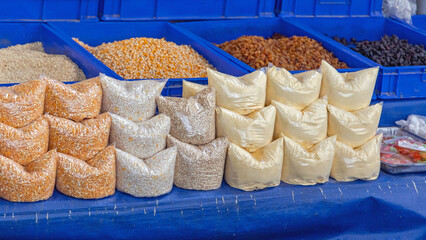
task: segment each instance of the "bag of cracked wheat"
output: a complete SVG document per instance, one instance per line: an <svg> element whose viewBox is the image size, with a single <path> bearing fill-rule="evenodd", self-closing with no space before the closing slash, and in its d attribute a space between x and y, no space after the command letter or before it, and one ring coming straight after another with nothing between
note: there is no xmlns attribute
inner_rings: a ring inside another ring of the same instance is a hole
<svg viewBox="0 0 426 240"><path fill-rule="evenodd" d="M51 150L32 162L24 166L9 158L0 155L0 197L9 201L18 202L34 202L48 199L52 196L55 186L56 169L58 157L56 150Z"/></svg>
<svg viewBox="0 0 426 240"><path fill-rule="evenodd" d="M49 122L50 127L49 136L49 149L57 149L58 152L67 154L84 161L91 159L107 146L108 144L111 122L111 118L108 113L104 113L93 119L87 119L80 122L75 122L71 120L57 117L46 114L45 115Z"/></svg>
<svg viewBox="0 0 426 240"><path fill-rule="evenodd" d="M207 88L197 93L196 96L185 99L186 98L165 97L161 96L157 97L157 103L159 112L169 116L171 120L171 124L170 135L184 142L192 144L205 144L215 139L215 115L216 99L215 90L212 88Z"/></svg>
<svg viewBox="0 0 426 240"><path fill-rule="evenodd" d="M97 77L69 85L55 80L46 79L47 83L44 112L54 116L70 119L76 121L82 121L83 119L96 117L99 113L101 108L102 94L102 90L99 77Z"/></svg>
<svg viewBox="0 0 426 240"><path fill-rule="evenodd" d="M220 187L223 179L226 155L229 143L226 137L220 137L206 144L200 145L194 145L182 142L169 135L167 139L167 146L170 147L177 146L177 153L174 177L174 185L181 188L195 190L212 190Z"/></svg>
<svg viewBox="0 0 426 240"><path fill-rule="evenodd" d="M0 123L0 155L11 159L22 165L26 165L37 159L46 153L48 149L49 137L49 124L46 118L43 116L33 122L20 128L15 128L2 123Z"/></svg>
<svg viewBox="0 0 426 240"><path fill-rule="evenodd" d="M34 121L43 115L46 89L47 83L44 79L36 80L9 87L0 87L0 122L16 128L22 127Z"/></svg>
<svg viewBox="0 0 426 240"><path fill-rule="evenodd" d="M102 105L102 112L111 112L132 121L138 122L147 120L153 117L156 111L156 97L160 95L168 80L152 80L130 81L121 81L107 76L103 74L100 74L101 83L103 92Z"/></svg>
<svg viewBox="0 0 426 240"><path fill-rule="evenodd" d="M62 193L72 197L86 199L98 199L113 195L115 193L116 179L116 165L115 148L111 145L101 151L88 161L84 161L66 154L58 153L56 188Z"/></svg>
<svg viewBox="0 0 426 240"><path fill-rule="evenodd" d="M112 113L109 113L111 117L112 121L110 135L110 143L115 145L116 148L127 152L139 158L148 158L161 151L166 148L166 138L170 131L170 118L162 113L146 121L140 122L135 122L131 121Z"/></svg>
<svg viewBox="0 0 426 240"><path fill-rule="evenodd" d="M151 157L146 159L141 159L131 154L116 148L117 160L117 188L118 190L129 194L136 197L155 197L169 193L172 189L173 185L173 180L175 168L176 154L177 152L176 147L172 147L163 150Z"/></svg>

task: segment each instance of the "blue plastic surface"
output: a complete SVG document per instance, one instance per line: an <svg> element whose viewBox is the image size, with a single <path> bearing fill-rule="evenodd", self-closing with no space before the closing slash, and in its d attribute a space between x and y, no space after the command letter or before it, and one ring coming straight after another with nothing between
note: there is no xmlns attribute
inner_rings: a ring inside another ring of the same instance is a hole
<svg viewBox="0 0 426 240"><path fill-rule="evenodd" d="M46 52L50 54L62 54L67 56L82 69L87 78L95 77L99 75L99 73L108 73L108 69L103 66L89 60L90 55L89 55L84 52L74 48L69 44L70 40L63 36L54 32L49 26L43 23L0 23L0 48L2 48L18 44L24 44L32 42L40 41L42 42ZM9 84L0 84L2 86L6 86Z"/></svg>
<svg viewBox="0 0 426 240"><path fill-rule="evenodd" d="M101 6L102 11L102 15L101 19L107 21L124 21L147 20L179 20L224 19L240 18L275 17L274 11L275 7L275 0L186 0L158 0L154 1L144 0L104 0Z"/></svg>
<svg viewBox="0 0 426 240"><path fill-rule="evenodd" d="M422 29L422 30L426 31L426 15L414 15L416 16L412 16L413 25L418 28Z"/></svg>
<svg viewBox="0 0 426 240"><path fill-rule="evenodd" d="M373 17L345 18L327 17L315 18L308 17L304 18L287 18L288 21L291 21L307 30L314 30L329 36L330 37L337 36L349 39L354 37L358 40L369 40L371 41L378 40L385 35L396 35L400 38L407 39L409 43L426 45L426 32L417 31L414 27L389 19L381 17ZM385 99L426 98L426 66L403 66L401 67L381 67L379 73L376 90L378 90L377 94L378 98ZM371 64L377 64L371 60L357 53L353 52L354 56L355 54L365 62ZM341 48L345 48L349 50L349 48L339 44Z"/></svg>
<svg viewBox="0 0 426 240"><path fill-rule="evenodd" d="M75 21L98 21L98 10L99 0L2 0L0 3L0 21L14 21L12 22L21 21L56 21L60 20Z"/></svg>
<svg viewBox="0 0 426 240"><path fill-rule="evenodd" d="M364 16L362 17L381 16L381 12L382 0L277 0L277 11L280 16L287 17L328 17L332 16L347 17L357 17Z"/></svg>
<svg viewBox="0 0 426 240"><path fill-rule="evenodd" d="M249 71L241 67L212 50L173 25L166 22L100 22L96 23L86 22L60 22L56 23L49 23L58 33L69 36L67 38L76 37L91 46L97 46L105 42L110 42L127 39L135 37L165 38L165 40L174 42L179 45L182 44L189 45L200 54L219 71L238 76L248 73ZM72 47L91 55L90 61L103 66L103 68L109 68L97 59L77 43L72 40ZM124 79L109 69L107 75L120 79Z"/></svg>
<svg viewBox="0 0 426 240"><path fill-rule="evenodd" d="M156 198L137 198L118 192L114 196L99 200L80 200L68 197L56 192L49 200L36 203L11 203L0 199L0 239L186 239L319 239L425 239L426 209L424 201L426 197L426 176L421 174L392 176L382 172L377 181L359 181L347 183L338 183L333 180L316 186L293 186L283 183L278 187L252 192L245 192L232 188L225 184L219 189L212 191L194 191L184 190L174 187L170 194Z"/></svg>
<svg viewBox="0 0 426 240"><path fill-rule="evenodd" d="M321 42L323 46L331 52L342 61L348 64L349 67L356 68L364 68L378 65L371 61L366 61L363 57L353 53L350 49L344 48L339 44L321 34L314 31L308 31L285 19L275 18L273 19L252 19L240 20L218 21L201 21L195 22L177 23L178 26L196 36L197 40L207 46L249 71L254 71L254 69L226 52L215 46L212 43L218 44L235 39L244 35L254 35L266 37L270 37L275 33L279 33L290 37L294 35L299 36L307 36Z"/></svg>

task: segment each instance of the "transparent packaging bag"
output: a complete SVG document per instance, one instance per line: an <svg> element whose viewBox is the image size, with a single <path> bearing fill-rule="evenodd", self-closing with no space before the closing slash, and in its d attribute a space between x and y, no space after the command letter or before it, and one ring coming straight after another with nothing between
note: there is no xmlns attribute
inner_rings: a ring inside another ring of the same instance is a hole
<svg viewBox="0 0 426 240"><path fill-rule="evenodd" d="M74 122L74 121L49 115L45 115L49 122L50 127L49 136L49 149L56 149L61 153L67 154L84 161L91 159L106 147L108 144L111 122L111 118L108 113L104 113L93 119L87 119L80 122Z"/></svg>
<svg viewBox="0 0 426 240"><path fill-rule="evenodd" d="M380 171L380 149L383 135L379 134L374 137L364 144L356 148L352 148L340 142L336 141L336 150L330 176L338 181L344 182L353 181L358 179L365 180L376 180Z"/></svg>
<svg viewBox="0 0 426 240"><path fill-rule="evenodd" d="M159 114L148 120L141 122L135 122L131 121L112 113L109 113L111 117L112 121L110 135L110 143L114 144L116 148L127 152L139 158L147 158L152 156L160 151L164 150L166 146L166 138L170 131L170 118L163 114Z"/></svg>
<svg viewBox="0 0 426 240"><path fill-rule="evenodd" d="M182 82L182 97L184 98L188 98L192 96L194 96L200 91L208 87L207 85L204 85L191 82L184 80Z"/></svg>
<svg viewBox="0 0 426 240"><path fill-rule="evenodd" d="M338 141L347 145L353 148L357 147L363 144L376 135L376 132L379 124L382 108L382 103L378 103L369 107L358 110L351 112L346 111L335 107L331 105L327 106L329 114L328 125L328 135L331 136L336 135Z"/></svg>
<svg viewBox="0 0 426 240"><path fill-rule="evenodd" d="M294 75L283 68L273 67L268 68L267 75L266 105L270 105L272 100L285 104L299 110L303 109L319 98L320 90L321 90L322 74L317 71L313 70L295 74Z"/></svg>
<svg viewBox="0 0 426 240"><path fill-rule="evenodd" d="M72 197L84 199L98 199L113 195L115 193L116 179L116 159L115 148L111 145L104 149L91 159L87 161L84 161L66 154L58 153L59 157L57 169L57 175L56 188L62 193Z"/></svg>
<svg viewBox="0 0 426 240"><path fill-rule="evenodd" d="M409 24L412 24L412 20L411 16L416 14L417 6L416 0L383 0L382 11L384 17L388 17L395 18L399 19Z"/></svg>
<svg viewBox="0 0 426 240"><path fill-rule="evenodd" d="M216 132L218 137L227 137L229 141L245 149L250 152L253 152L265 146L272 141L276 115L276 110L274 106L268 106L257 111L253 112L248 115L244 116L224 108L218 107L216 110Z"/></svg>
<svg viewBox="0 0 426 240"><path fill-rule="evenodd" d="M170 117L171 123L170 135L184 142L192 144L205 144L215 139L215 113L216 99L215 90L212 88L208 88L199 92L193 97L187 98L165 97L161 96L157 97L157 103L159 112L164 114Z"/></svg>
<svg viewBox="0 0 426 240"><path fill-rule="evenodd" d="M20 128L14 128L0 122L0 155L12 159L22 165L26 165L39 158L47 152L49 140L49 124L45 117L42 116L33 122Z"/></svg>
<svg viewBox="0 0 426 240"><path fill-rule="evenodd" d="M47 79L46 77L47 84L45 101L44 112L54 116L70 119L76 121L81 121L86 118L95 118L99 113L101 108L102 94L102 90L99 77L98 77L71 84L66 84L55 80Z"/></svg>
<svg viewBox="0 0 426 240"><path fill-rule="evenodd" d="M413 115L409 115L406 121L405 120L401 120L394 122L398 125L408 131L425 139L426 139L426 117L424 116L419 115L415 115L411 114Z"/></svg>
<svg viewBox="0 0 426 240"><path fill-rule="evenodd" d="M266 90L266 75L263 70L259 70L240 77L236 77L215 71L216 70L207 69L208 81L208 85L216 90L216 96L217 106L231 110L242 115L246 115L262 108L265 106Z"/></svg>
<svg viewBox="0 0 426 240"><path fill-rule="evenodd" d="M277 108L277 114L274 133L274 140L283 134L300 144L306 148L315 144L327 137L327 98L323 97L315 101L304 109L300 111L291 107L273 100L271 104Z"/></svg>
<svg viewBox="0 0 426 240"><path fill-rule="evenodd" d="M372 98L378 73L379 67L370 68L354 72L340 73L333 67L330 64L323 60L320 67L320 72L322 73L323 77L322 85L320 95L321 97L327 95L329 104L347 111L355 111L369 106Z"/></svg>
<svg viewBox="0 0 426 240"><path fill-rule="evenodd" d="M135 122L148 120L154 116L156 112L156 97L160 95L168 80L150 80L128 81L121 81L107 76L103 74L100 74L101 83L103 92L102 105L102 112L110 112L126 118Z"/></svg>
<svg viewBox="0 0 426 240"><path fill-rule="evenodd" d="M34 202L48 199L52 196L55 186L56 169L58 157L56 150L51 150L25 166L23 166L16 161L0 155L0 197L9 201L18 202Z"/></svg>
<svg viewBox="0 0 426 240"><path fill-rule="evenodd" d="M258 150L252 153L250 153L235 144L231 143L229 146L225 169L225 180L232 187L246 191L260 190L264 188L278 186L280 182L283 160L283 139L280 138Z"/></svg>
<svg viewBox="0 0 426 240"><path fill-rule="evenodd" d="M172 189L177 150L175 146L161 151L150 158L145 159L141 159L127 152L117 149L117 189L121 191L136 197L155 197L169 193Z"/></svg>
<svg viewBox="0 0 426 240"><path fill-rule="evenodd" d="M304 185L314 185L318 183L324 183L328 181L333 161L335 151L336 135L325 139L307 149L296 142L285 136L284 145L284 159L282 171L281 180L289 184Z"/></svg>
<svg viewBox="0 0 426 240"><path fill-rule="evenodd" d="M29 124L43 115L45 95L47 83L45 80L36 80L9 87L0 87L0 123L3 123L12 127L19 128Z"/></svg>
<svg viewBox="0 0 426 240"><path fill-rule="evenodd" d="M174 185L181 188L195 190L211 190L219 188L222 183L224 171L226 155L229 143L227 139L223 137L220 137L206 144L200 145L193 145L182 142L169 135L167 139L167 146L170 147L177 146L177 153L174 177Z"/></svg>

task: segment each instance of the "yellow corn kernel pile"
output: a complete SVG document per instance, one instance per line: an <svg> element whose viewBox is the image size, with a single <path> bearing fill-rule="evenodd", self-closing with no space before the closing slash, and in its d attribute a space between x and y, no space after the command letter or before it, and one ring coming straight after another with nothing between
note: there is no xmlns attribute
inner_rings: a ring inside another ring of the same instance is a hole
<svg viewBox="0 0 426 240"><path fill-rule="evenodd" d="M163 78L198 78L207 76L206 68L213 68L204 58L188 45L178 45L163 39L147 38L133 38L120 41L116 41L111 43L104 43L96 47L92 47L82 42L75 38L72 38L78 43L115 72L126 79Z"/></svg>

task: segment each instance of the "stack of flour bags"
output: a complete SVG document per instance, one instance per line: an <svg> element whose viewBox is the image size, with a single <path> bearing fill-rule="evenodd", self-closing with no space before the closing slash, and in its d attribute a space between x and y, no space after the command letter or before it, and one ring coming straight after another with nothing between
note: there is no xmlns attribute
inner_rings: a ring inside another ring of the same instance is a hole
<svg viewBox="0 0 426 240"><path fill-rule="evenodd" d="M162 195L170 192L173 186L174 171L176 156L176 147L170 148L166 148L166 140L170 130L170 118L163 114L155 115L156 111L156 97L160 95L167 81L163 80L120 81L104 75L100 75L103 92L102 112L108 112L112 119L110 139L110 143L115 144L116 148L117 174L117 189L121 191L137 197L152 197Z"/></svg>

